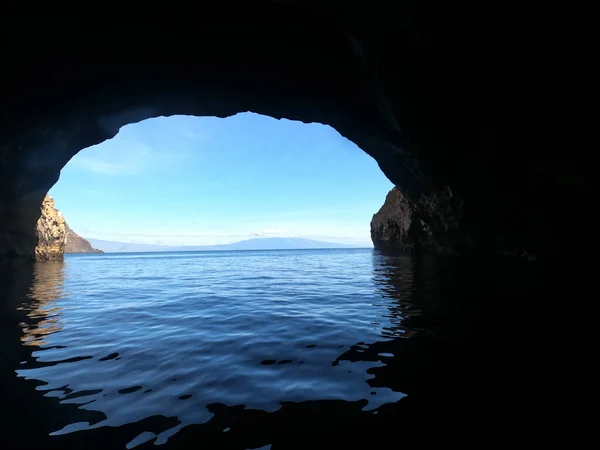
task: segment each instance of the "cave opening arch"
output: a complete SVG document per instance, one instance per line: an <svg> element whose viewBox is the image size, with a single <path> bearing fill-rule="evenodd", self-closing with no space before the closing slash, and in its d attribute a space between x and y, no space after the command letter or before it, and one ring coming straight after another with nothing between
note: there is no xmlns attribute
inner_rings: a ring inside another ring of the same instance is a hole
<svg viewBox="0 0 600 450"><path fill-rule="evenodd" d="M113 137L124 124L158 116L183 115L227 117L246 110L271 117L328 124L373 157L385 174L417 210L439 248L472 247L510 251L541 249L553 230L544 214L546 204L534 205L549 187L551 163L540 176L535 167L542 149L531 148L524 152L522 145L500 146L507 133L517 134L526 121L522 112L514 110L507 127L505 109L514 95L508 74L520 60L503 34L505 19L488 11L475 23L456 6L429 7L405 2L382 1L370 6L361 1L346 5L334 0L319 2L289 0L211 4L211 9L191 22L179 14L168 28L163 20L103 23L90 20L15 21L4 26L5 81L2 86L2 129L0 135L0 255L31 257L35 243L34 227L44 195L57 180L61 169L77 151ZM499 188L500 181L507 177L512 181Z"/></svg>

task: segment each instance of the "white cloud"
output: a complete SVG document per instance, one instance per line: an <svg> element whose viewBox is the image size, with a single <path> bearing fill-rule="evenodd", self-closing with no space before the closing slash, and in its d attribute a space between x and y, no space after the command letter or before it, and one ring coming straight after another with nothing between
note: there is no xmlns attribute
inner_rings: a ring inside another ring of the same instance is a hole
<svg viewBox="0 0 600 450"><path fill-rule="evenodd" d="M73 168L94 173L108 175L113 175L117 174L130 175L138 173L137 168L132 165L128 165L117 162L104 160L99 158L82 155L80 156L76 156L70 163L70 168Z"/></svg>
<svg viewBox="0 0 600 450"><path fill-rule="evenodd" d="M253 235L263 237L273 237L284 236L288 237L295 236L295 232L291 229L287 228L280 228L272 227L270 228L266 228L260 231L256 231L251 233Z"/></svg>
<svg viewBox="0 0 600 450"><path fill-rule="evenodd" d="M190 160L189 144L175 140L166 140L148 143L148 138L136 131L136 124L131 124L124 127L114 138L83 150L73 157L66 168L105 175L134 175L162 169L175 166L183 160ZM183 129L179 131L175 130L179 135L195 141L209 140L205 136L190 130ZM175 121L165 121L163 117L159 125L164 126ZM194 149L194 155L198 153Z"/></svg>
<svg viewBox="0 0 600 450"><path fill-rule="evenodd" d="M149 164L153 163L154 158L151 158L152 149L145 144L127 139L118 139L118 137L110 141L103 143L101 148L97 145L83 150L72 158L67 167L69 169L79 170L106 175L133 175L141 173L149 168Z"/></svg>
<svg viewBox="0 0 600 450"><path fill-rule="evenodd" d="M266 227L253 231L245 231L243 224L236 228L223 229L217 232L210 229L205 232L182 230L174 230L168 231L156 229L147 229L142 231L116 230L110 231L106 230L86 229L76 230L85 237L120 242L146 244L155 244L159 242L166 245L210 245L225 244L253 238L286 237L295 237L328 242L366 246L371 246L368 225L364 227L346 226L339 224L317 223L319 224L299 224L298 230L290 227L274 226Z"/></svg>
<svg viewBox="0 0 600 450"><path fill-rule="evenodd" d="M80 234L84 235L84 237L120 242L146 244L155 244L159 242L165 245L208 245L225 244L251 238L251 233L240 234L232 233L205 233L201 234L187 233L175 233L171 234L165 233L133 233L114 231L102 231L88 228L81 230Z"/></svg>
<svg viewBox="0 0 600 450"><path fill-rule="evenodd" d="M208 142L212 140L209 136L200 133L196 131L188 130L185 130L181 131L181 136L188 139L193 140L197 142Z"/></svg>

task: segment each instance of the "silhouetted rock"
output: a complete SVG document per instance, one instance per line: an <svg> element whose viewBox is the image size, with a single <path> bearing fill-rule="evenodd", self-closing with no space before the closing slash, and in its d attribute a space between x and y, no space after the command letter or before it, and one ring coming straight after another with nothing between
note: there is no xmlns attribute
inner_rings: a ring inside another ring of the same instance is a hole
<svg viewBox="0 0 600 450"><path fill-rule="evenodd" d="M443 214L443 201L437 202L435 197L429 198L431 210L441 211L438 220L441 227L437 230L424 221L415 204L409 201L395 186L387 195L384 203L378 212L374 214L370 224L372 241L375 248L379 250L394 252L412 251L417 247L437 253L455 253L456 249L455 245L458 240L453 234L453 230L456 230L458 225L452 221L452 214ZM450 219L449 223L444 221Z"/></svg>
<svg viewBox="0 0 600 450"><path fill-rule="evenodd" d="M396 250L400 251L411 250L415 244L414 228L419 225L413 222L418 219L411 206L407 200L395 186L387 195L384 203L378 212L374 214L370 225L371 231L371 238L375 248L383 250ZM413 230L411 234L411 226Z"/></svg>

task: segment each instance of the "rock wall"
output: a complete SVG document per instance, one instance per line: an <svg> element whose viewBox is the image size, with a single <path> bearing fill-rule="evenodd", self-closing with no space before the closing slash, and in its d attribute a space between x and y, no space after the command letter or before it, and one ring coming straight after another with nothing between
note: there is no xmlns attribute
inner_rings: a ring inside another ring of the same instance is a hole
<svg viewBox="0 0 600 450"><path fill-rule="evenodd" d="M64 218L61 212L56 209L53 198L46 194L41 206L41 215L37 223L36 230L38 242L35 248L35 257L37 261L59 260L63 259L65 248L67 226Z"/></svg>
<svg viewBox="0 0 600 450"><path fill-rule="evenodd" d="M393 251L405 251L414 249L417 239L417 234L418 218L408 201L395 186L387 195L384 203L378 212L374 214L370 225L371 231L371 238L375 248L380 250Z"/></svg>
<svg viewBox="0 0 600 450"><path fill-rule="evenodd" d="M451 231L455 225L444 221L451 215L445 216L441 213L438 218L439 226L443 231L442 233L437 232L422 217L421 210L417 210L417 204L412 202L402 194L398 188L394 187L387 195L384 203L378 212L374 214L370 225L372 242L376 249L388 252L400 252L411 251L418 248L440 254L451 254L456 253L457 249L453 244L458 240ZM429 205L432 211L441 209L440 204ZM435 197L431 202L436 202Z"/></svg>
<svg viewBox="0 0 600 450"><path fill-rule="evenodd" d="M66 224L66 240L64 252L67 253L103 253L103 251L98 249L93 248L90 242L78 235Z"/></svg>
<svg viewBox="0 0 600 450"><path fill-rule="evenodd" d="M54 200L51 196L46 195L41 206L41 214L36 226L36 232L38 240L35 250L35 259L39 262L43 262L53 260L62 260L65 253L104 253L100 250L93 248L89 242L75 233L68 225L62 213L56 209Z"/></svg>

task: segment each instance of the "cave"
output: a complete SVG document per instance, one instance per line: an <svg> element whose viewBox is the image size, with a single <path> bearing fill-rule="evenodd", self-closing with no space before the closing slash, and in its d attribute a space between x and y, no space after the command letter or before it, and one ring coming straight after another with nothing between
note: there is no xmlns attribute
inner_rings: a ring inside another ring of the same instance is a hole
<svg viewBox="0 0 600 450"><path fill-rule="evenodd" d="M115 136L121 126L148 118L178 114L225 117L247 110L269 116L330 125L374 158L385 175L396 185L426 225L432 246L441 251L509 253L541 256L558 237L557 225L549 211L564 190L565 168L527 138L530 109L516 106L526 88L525 72L532 63L526 46L520 38L520 18L492 5L432 4L428 2L275 0L238 3L206 3L197 16L167 8L158 18L101 21L88 16L80 18L13 20L3 26L2 122L0 144L0 257L33 259L37 238L34 230L43 197L58 179L62 168L80 150Z"/></svg>

